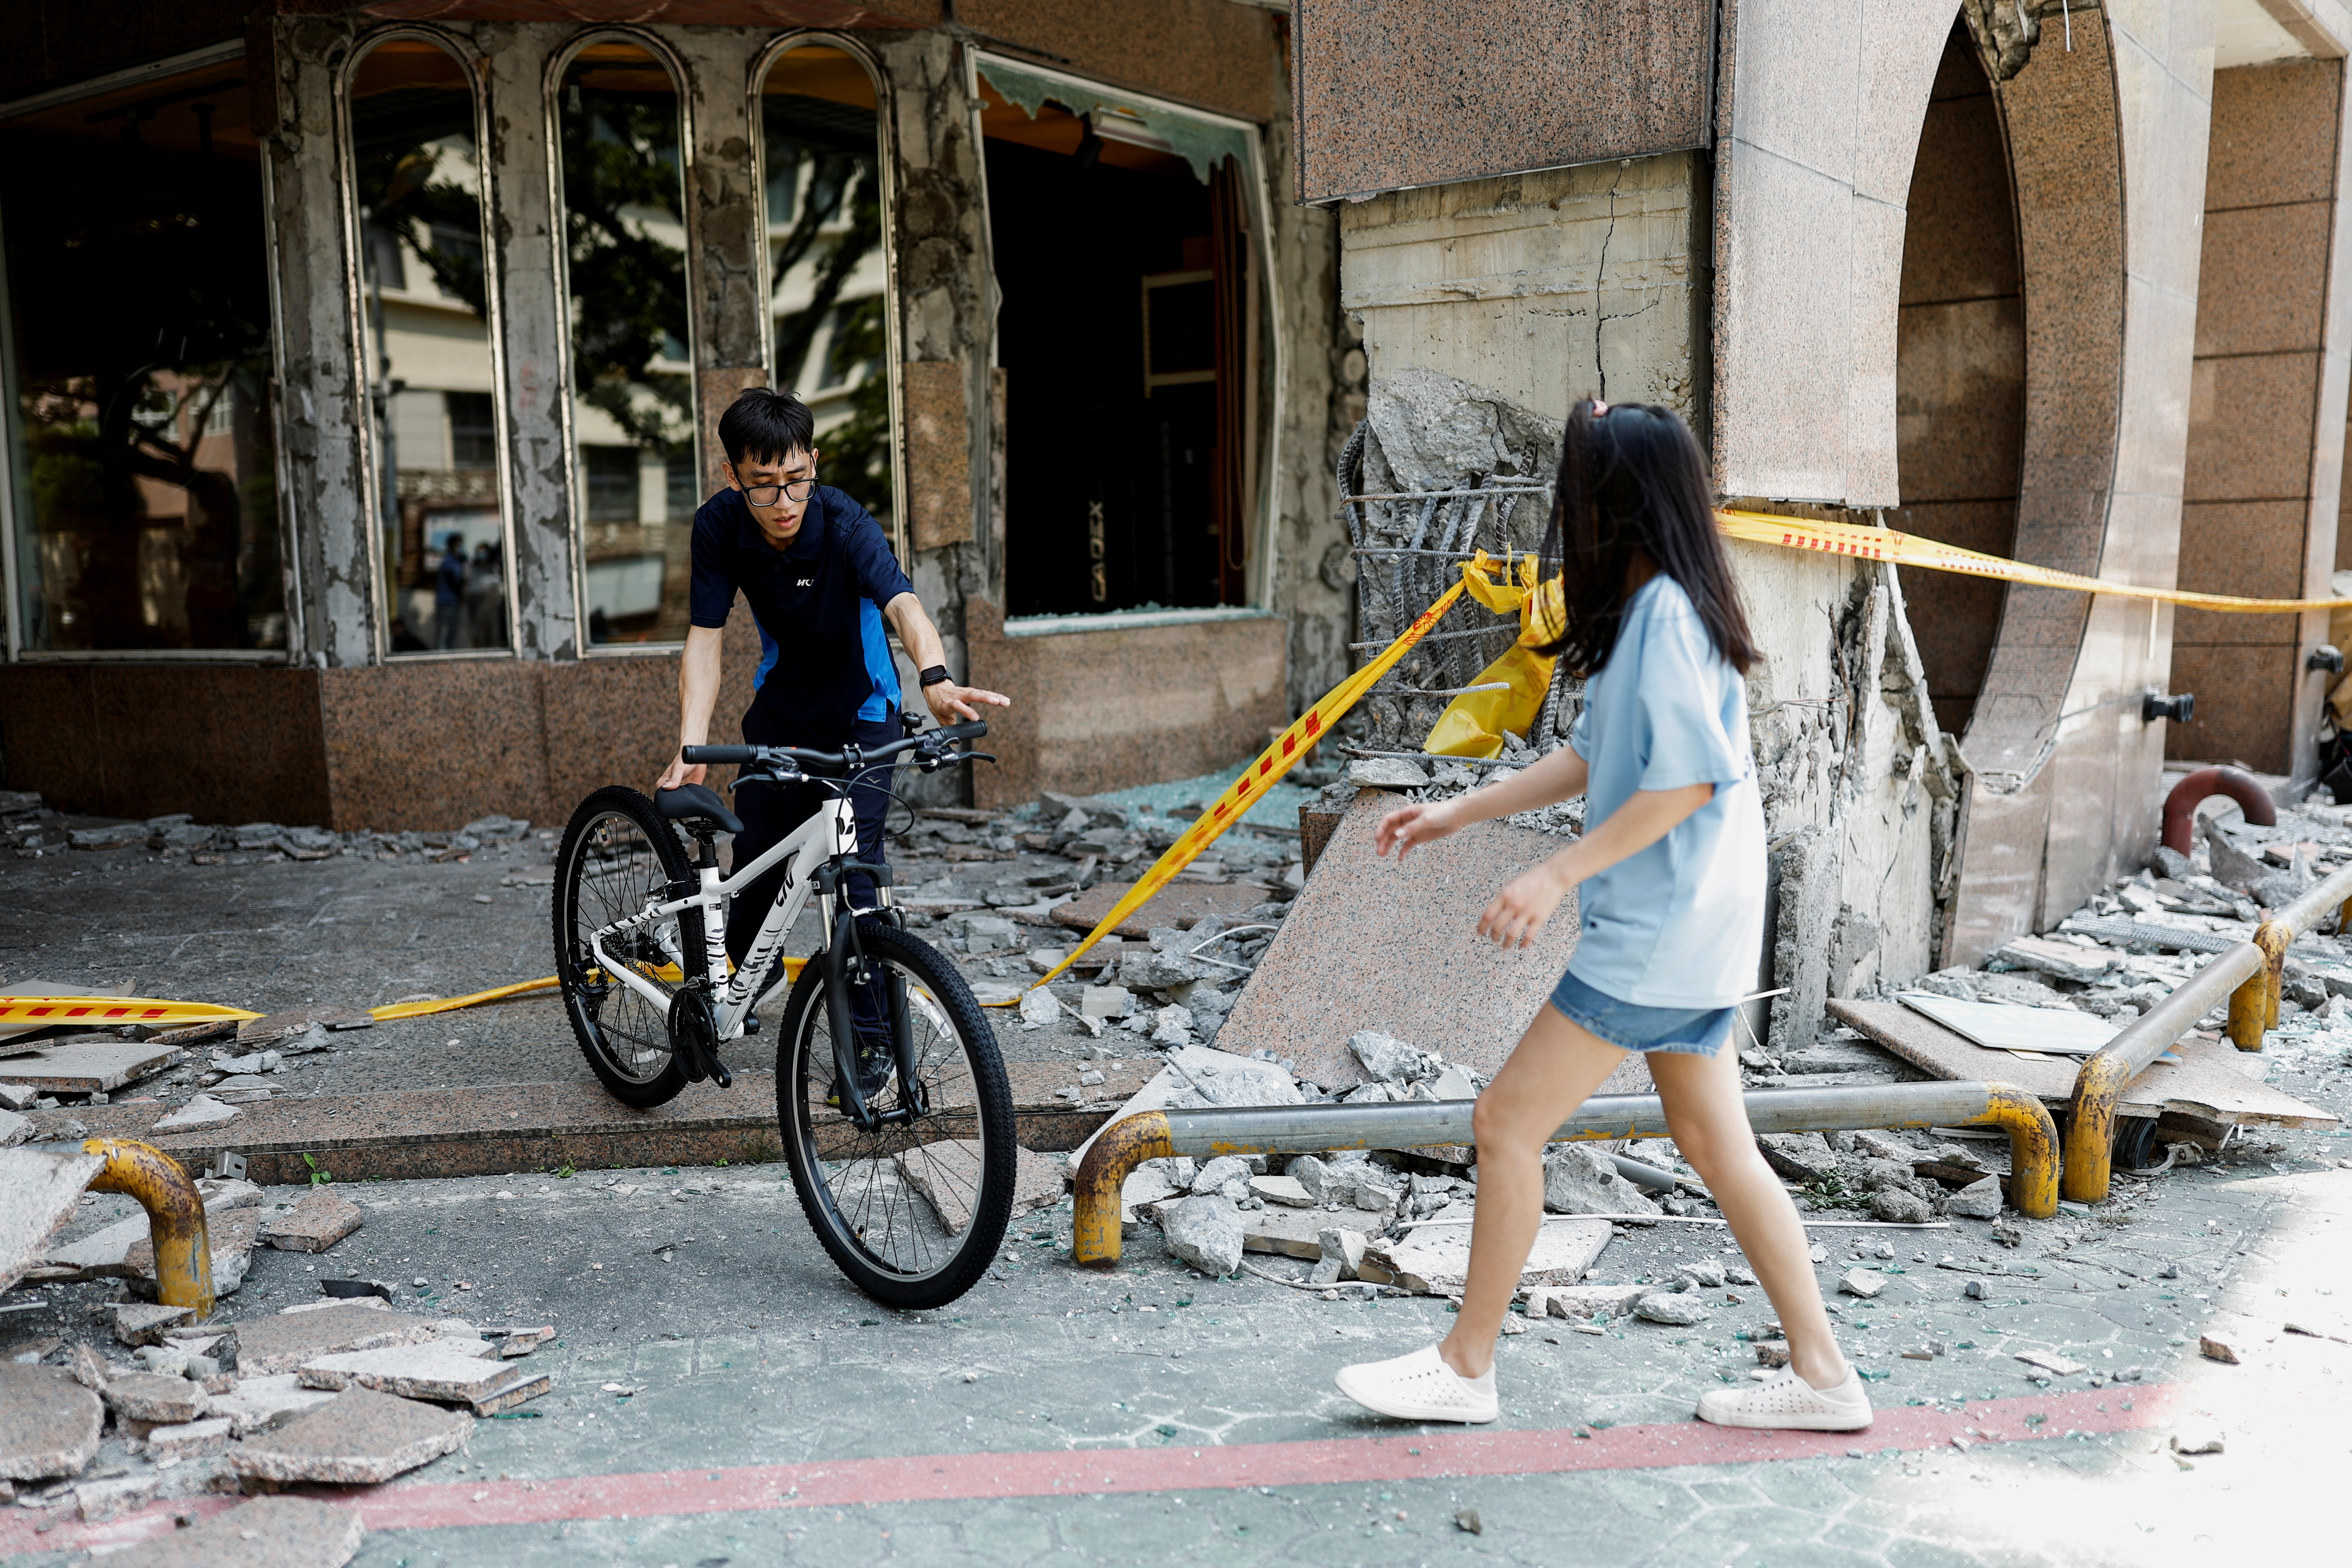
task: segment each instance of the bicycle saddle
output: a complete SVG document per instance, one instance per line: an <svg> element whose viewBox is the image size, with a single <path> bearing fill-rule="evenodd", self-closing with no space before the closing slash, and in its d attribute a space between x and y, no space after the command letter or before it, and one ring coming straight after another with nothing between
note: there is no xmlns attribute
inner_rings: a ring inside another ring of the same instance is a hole
<svg viewBox="0 0 2352 1568"><path fill-rule="evenodd" d="M709 819L723 831L739 835L745 831L741 823L713 790L700 784L687 784L672 789L657 789L656 793L656 810L666 818L675 820Z"/></svg>

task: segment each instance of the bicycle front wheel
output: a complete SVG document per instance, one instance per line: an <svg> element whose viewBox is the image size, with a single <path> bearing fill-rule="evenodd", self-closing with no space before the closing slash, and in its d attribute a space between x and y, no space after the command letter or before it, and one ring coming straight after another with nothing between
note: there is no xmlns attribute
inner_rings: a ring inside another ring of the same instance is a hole
<svg viewBox="0 0 2352 1568"><path fill-rule="evenodd" d="M927 1309L950 1302L969 1289L997 1254L1010 1216L1017 1168L1012 1096L992 1029L965 981L946 959L921 941L877 920L861 919L856 932L868 963L880 971L892 1005L903 1005L926 1110L866 1132L838 1109L834 1044L821 956L806 964L790 994L779 1046L777 1085L782 1138L795 1189L817 1237L838 1267L868 1296L894 1309ZM912 1101L894 1065L877 1058L866 1103L881 1114L904 1110Z"/></svg>

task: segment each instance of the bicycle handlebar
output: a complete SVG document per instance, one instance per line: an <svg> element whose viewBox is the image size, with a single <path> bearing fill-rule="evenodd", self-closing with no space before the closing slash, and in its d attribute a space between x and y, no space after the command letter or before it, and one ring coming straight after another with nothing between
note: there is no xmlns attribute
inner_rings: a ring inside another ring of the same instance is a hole
<svg viewBox="0 0 2352 1568"><path fill-rule="evenodd" d="M935 730L870 749L853 748L846 752L831 752L783 746L734 745L700 745L681 747L680 759L690 765L723 764L767 766L790 763L796 770L812 766L822 769L864 768L887 762L910 751L923 751L945 761L976 757L974 753L948 753L944 748L956 742L977 739L988 733L985 721L973 721Z"/></svg>

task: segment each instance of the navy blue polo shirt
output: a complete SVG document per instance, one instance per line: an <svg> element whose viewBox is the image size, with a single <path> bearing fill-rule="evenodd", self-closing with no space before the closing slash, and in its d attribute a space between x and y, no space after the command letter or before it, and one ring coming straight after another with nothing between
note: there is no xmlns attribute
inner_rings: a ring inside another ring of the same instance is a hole
<svg viewBox="0 0 2352 1568"><path fill-rule="evenodd" d="M858 504L835 488L816 486L793 543L777 551L761 532L739 490L724 489L698 508L693 523L690 614L693 626L716 629L725 624L737 593L741 592L761 634L761 656L755 676L754 712L763 710L779 732L797 739L766 743L839 744L858 720L886 720L901 703L900 689L879 607L912 589L878 524Z"/></svg>

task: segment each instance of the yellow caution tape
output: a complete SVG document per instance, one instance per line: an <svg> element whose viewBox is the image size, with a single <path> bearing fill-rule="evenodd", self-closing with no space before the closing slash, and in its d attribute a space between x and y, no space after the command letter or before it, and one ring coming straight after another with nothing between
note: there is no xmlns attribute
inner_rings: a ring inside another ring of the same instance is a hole
<svg viewBox="0 0 2352 1568"><path fill-rule="evenodd" d="M1482 552L1463 567L1464 581L1454 584L1389 646L1295 721L1176 841L1064 960L1029 989L1046 984L1070 968L1081 955L1128 916L1149 900L1245 813L1252 800L1282 778L1345 713L1454 605L1473 581L1491 578L1496 565ZM988 1004L998 1006L1017 1005L1016 998Z"/></svg>
<svg viewBox="0 0 2352 1568"><path fill-rule="evenodd" d="M381 1022L437 1014L556 987L560 983L556 976L543 978L497 988L464 996L400 1004L369 1009L370 1016Z"/></svg>
<svg viewBox="0 0 2352 1568"><path fill-rule="evenodd" d="M558 987L559 977L551 976L462 996L390 1005L369 1010L372 1016L381 1022L443 1013ZM676 964L667 964L646 971L649 977L674 984L683 977ZM788 981L796 981L808 960L788 956L781 960Z"/></svg>
<svg viewBox="0 0 2352 1568"><path fill-rule="evenodd" d="M1718 527L1729 537L1795 549L1832 552L2010 582L2186 605L2224 614L2291 614L2352 606L2352 599L2264 599L2147 587L2093 578L1998 557L1885 529L1738 511L1717 512Z"/></svg>
<svg viewBox="0 0 2352 1568"><path fill-rule="evenodd" d="M229 1021L247 1021L263 1016L256 1013L205 1004L153 999L97 996L43 996L0 994L0 1025L34 1027L75 1023L100 1026L141 1025L157 1026Z"/></svg>

